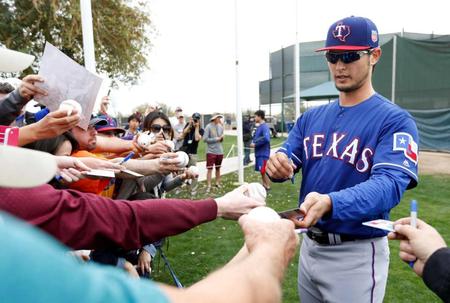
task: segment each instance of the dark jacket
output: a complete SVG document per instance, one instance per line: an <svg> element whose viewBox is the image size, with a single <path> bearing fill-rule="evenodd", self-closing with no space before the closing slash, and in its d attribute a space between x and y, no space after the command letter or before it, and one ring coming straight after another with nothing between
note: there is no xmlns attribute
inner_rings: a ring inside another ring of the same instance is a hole
<svg viewBox="0 0 450 303"><path fill-rule="evenodd" d="M445 302L450 302L450 248L441 248L432 254L429 258L425 265L423 272L423 279L428 288L429 288L441 298Z"/></svg>
<svg viewBox="0 0 450 303"><path fill-rule="evenodd" d="M4 125L6 126L11 124L20 113L23 107L27 102L27 100L21 97L19 93L18 88L4 98L6 99L0 100L0 125Z"/></svg>

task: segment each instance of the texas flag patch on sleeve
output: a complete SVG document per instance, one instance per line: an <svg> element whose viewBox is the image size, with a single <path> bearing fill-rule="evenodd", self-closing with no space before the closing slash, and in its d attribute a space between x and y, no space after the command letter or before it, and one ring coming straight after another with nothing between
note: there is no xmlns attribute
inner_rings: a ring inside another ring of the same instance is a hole
<svg viewBox="0 0 450 303"><path fill-rule="evenodd" d="M406 158L413 162L416 166L417 165L418 159L418 145L410 134L405 132L397 132L399 133L394 133L393 142L393 150L396 151L403 151Z"/></svg>

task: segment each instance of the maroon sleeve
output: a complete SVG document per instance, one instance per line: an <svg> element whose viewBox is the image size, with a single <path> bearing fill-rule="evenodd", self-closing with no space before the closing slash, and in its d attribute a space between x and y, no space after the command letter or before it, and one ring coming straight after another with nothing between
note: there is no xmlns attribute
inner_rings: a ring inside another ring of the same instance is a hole
<svg viewBox="0 0 450 303"><path fill-rule="evenodd" d="M161 199L132 201L120 200L113 200L92 194L84 193L73 190L56 190L48 184L30 189L12 189L0 188L0 209L26 221L44 230L68 246L74 249L94 249L114 247L121 247L125 249L136 249L167 236L179 234L201 224L215 219L217 215L217 203L212 199L195 201L174 199Z"/></svg>

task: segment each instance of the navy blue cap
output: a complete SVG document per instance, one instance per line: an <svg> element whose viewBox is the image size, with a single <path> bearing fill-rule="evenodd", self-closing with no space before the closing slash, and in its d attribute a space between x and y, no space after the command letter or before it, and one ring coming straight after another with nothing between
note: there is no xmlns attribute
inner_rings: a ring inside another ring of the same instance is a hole
<svg viewBox="0 0 450 303"><path fill-rule="evenodd" d="M95 117L91 115L91 118L89 122L89 126L106 125L108 124L108 121L106 119L98 117Z"/></svg>
<svg viewBox="0 0 450 303"><path fill-rule="evenodd" d="M112 131L116 133L122 133L122 134L126 132L125 129L121 128L117 126L117 122L109 116L101 115L96 118L106 121L106 123L99 123L95 124L95 129L96 127L97 132L101 133L103 132Z"/></svg>
<svg viewBox="0 0 450 303"><path fill-rule="evenodd" d="M379 37L376 25L368 18L351 16L338 21L332 24L329 29L325 47L315 50L318 51L338 50L349 51L365 50L378 47L379 45Z"/></svg>

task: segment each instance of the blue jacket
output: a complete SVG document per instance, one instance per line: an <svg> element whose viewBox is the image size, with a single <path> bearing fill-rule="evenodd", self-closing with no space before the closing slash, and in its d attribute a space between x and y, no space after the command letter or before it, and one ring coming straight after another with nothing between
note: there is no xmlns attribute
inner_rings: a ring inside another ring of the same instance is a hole
<svg viewBox="0 0 450 303"><path fill-rule="evenodd" d="M255 157L260 157L267 158L267 160L270 156L270 130L267 124L265 123L261 123L256 130L252 141L255 145Z"/></svg>
<svg viewBox="0 0 450 303"><path fill-rule="evenodd" d="M374 94L372 97L352 107L341 107L338 101L307 111L298 119L285 144L279 151L288 154L288 142L292 151L291 159L297 167L297 172L301 167L303 176L299 198L300 205L308 193L315 192L330 195L332 202L332 212L315 225L325 231L351 235L362 238L384 236L386 232L364 226L360 223L375 219L388 219L390 210L400 202L403 193L407 187L411 188L417 185L418 132L414 121L408 113L378 94Z"/></svg>

